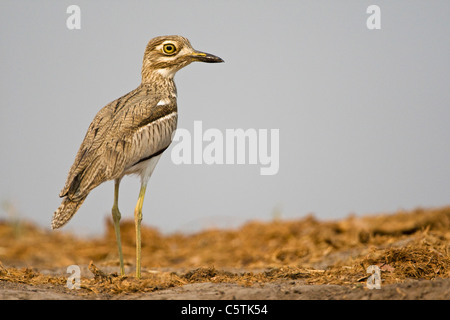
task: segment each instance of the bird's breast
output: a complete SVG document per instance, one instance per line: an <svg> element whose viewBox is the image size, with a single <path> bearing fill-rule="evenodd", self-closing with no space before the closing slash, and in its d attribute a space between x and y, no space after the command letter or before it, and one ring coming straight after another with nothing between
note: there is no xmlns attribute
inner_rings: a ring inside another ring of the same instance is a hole
<svg viewBox="0 0 450 320"><path fill-rule="evenodd" d="M177 112L174 111L153 121L139 128L134 134L131 143L131 155L129 164L124 174L138 173L136 170L140 171L138 164L160 154L170 145L172 139L172 135L176 128L177 122Z"/></svg>

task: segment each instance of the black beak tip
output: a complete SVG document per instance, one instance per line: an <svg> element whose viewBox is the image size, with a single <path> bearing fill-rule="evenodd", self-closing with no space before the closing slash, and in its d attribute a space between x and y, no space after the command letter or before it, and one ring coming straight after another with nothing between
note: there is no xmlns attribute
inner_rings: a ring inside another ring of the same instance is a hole
<svg viewBox="0 0 450 320"><path fill-rule="evenodd" d="M221 63L225 61L221 58L217 56L211 54L207 54L205 57L204 62L215 63Z"/></svg>
<svg viewBox="0 0 450 320"><path fill-rule="evenodd" d="M199 52L193 56L194 60L209 63L221 63L225 61L221 58L217 56L211 54L200 52Z"/></svg>

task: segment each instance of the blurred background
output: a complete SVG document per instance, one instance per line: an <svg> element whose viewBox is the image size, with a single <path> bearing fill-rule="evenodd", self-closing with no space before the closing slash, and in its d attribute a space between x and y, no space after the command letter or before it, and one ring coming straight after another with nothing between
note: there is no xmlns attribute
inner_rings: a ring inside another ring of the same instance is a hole
<svg viewBox="0 0 450 320"><path fill-rule="evenodd" d="M101 107L139 86L142 58L147 42L155 36L177 34L187 37L195 48L222 57L226 63L213 65L196 63L178 72L175 78L178 90L179 127L192 131L194 121L201 120L204 129L280 129L279 173L272 176L260 176L260 165L176 165L170 160L171 147L164 153L149 183L143 209L143 223L165 232L191 232L210 227L235 227L249 220L296 219L311 213L321 219L338 219L351 214L359 215L417 208L449 205L450 199L450 51L448 14L450 5L449 1L282 1L254 2L250 1L22 1L2 0L0 6L0 219L25 219L50 229L51 216L62 200L58 196L90 122ZM93 190L79 211L64 229L82 235L95 235L104 232L104 219L111 216L114 183L110 181ZM140 185L138 177L124 177L121 186L119 204L123 219L132 219ZM73 3L81 8L81 30L70 30L66 27L67 9ZM377 4L381 10L381 30L369 30L366 25L368 5Z"/></svg>

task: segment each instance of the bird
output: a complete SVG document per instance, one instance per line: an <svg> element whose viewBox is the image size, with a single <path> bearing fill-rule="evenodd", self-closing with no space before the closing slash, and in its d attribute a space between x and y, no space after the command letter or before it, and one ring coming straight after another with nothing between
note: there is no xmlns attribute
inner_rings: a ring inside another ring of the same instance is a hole
<svg viewBox="0 0 450 320"><path fill-rule="evenodd" d="M177 126L177 91L174 80L176 72L193 62L220 63L225 61L219 57L208 53L195 50L187 38L176 35L155 37L148 42L144 54L141 75L141 84L135 89L103 107L96 115L90 125L67 176L66 182L59 195L62 200L61 204L53 214L51 225L52 229L61 228L72 218L92 190L104 182L114 180L114 200L111 212L114 226L120 264L120 273L124 276L124 267L120 233L120 223L121 215L118 204L120 182L124 176L134 174L140 177L141 186L134 214L136 238L136 278L141 278L141 227L143 203L148 182L162 154L169 146Z"/></svg>

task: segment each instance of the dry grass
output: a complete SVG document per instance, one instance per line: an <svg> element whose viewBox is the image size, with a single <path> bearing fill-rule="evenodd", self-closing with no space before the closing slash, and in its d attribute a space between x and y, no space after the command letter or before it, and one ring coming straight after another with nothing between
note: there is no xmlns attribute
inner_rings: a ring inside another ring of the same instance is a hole
<svg viewBox="0 0 450 320"><path fill-rule="evenodd" d="M300 279L309 284L334 284L358 286L369 276L365 271L369 265L379 265L384 284L401 282L410 279L450 278L450 207L435 209L418 209L411 212L348 218L338 221L321 222L310 216L296 221L251 222L235 230L208 230L191 235L176 234L163 235L153 228L144 227L142 231L142 264L146 269L141 280L135 280L132 274L121 277L114 273L105 274L100 270L118 266L113 225L107 221L107 231L103 237L92 239L81 239L66 233L43 230L28 224L13 225L6 222L0 223L0 270L0 280L20 283L66 285L67 273L60 276L45 274L41 270L63 268L75 264L90 265L91 276L83 279L83 293L119 293L152 291L199 282L230 282L248 285L280 280ZM134 236L134 223L125 221L122 225L123 250L126 264L132 267L135 257Z"/></svg>

